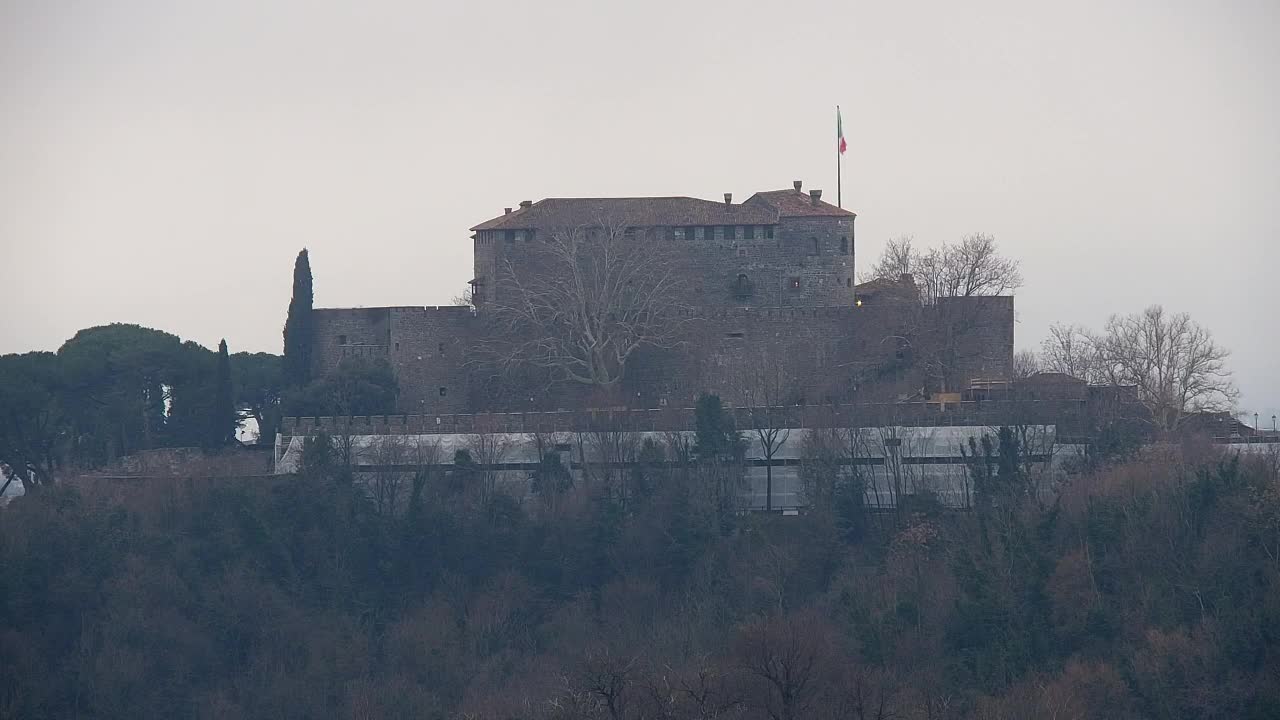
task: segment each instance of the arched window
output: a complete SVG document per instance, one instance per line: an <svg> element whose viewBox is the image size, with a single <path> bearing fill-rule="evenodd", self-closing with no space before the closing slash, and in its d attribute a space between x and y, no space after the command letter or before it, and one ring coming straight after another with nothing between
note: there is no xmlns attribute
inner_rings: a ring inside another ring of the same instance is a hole
<svg viewBox="0 0 1280 720"><path fill-rule="evenodd" d="M739 273L734 281L732 289L732 293L736 300L745 300L753 295L753 285L748 276L744 273Z"/></svg>

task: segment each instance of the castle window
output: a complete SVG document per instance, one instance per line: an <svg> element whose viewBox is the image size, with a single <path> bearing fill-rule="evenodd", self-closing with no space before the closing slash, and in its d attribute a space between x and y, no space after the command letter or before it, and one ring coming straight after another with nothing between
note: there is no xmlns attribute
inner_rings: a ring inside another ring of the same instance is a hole
<svg viewBox="0 0 1280 720"><path fill-rule="evenodd" d="M685 228L679 227L673 227L672 230L672 236L673 240L685 240Z"/></svg>
<svg viewBox="0 0 1280 720"><path fill-rule="evenodd" d="M765 226L765 239L774 239L774 230L773 226Z"/></svg>
<svg viewBox="0 0 1280 720"><path fill-rule="evenodd" d="M696 233L694 227L687 227L685 230L685 235L686 239L691 240L695 238Z"/></svg>
<svg viewBox="0 0 1280 720"><path fill-rule="evenodd" d="M756 227L752 225L744 227L744 239L750 240L754 240L756 232Z"/></svg>
<svg viewBox="0 0 1280 720"><path fill-rule="evenodd" d="M395 342L394 347L396 351L399 351L400 349L400 344L399 342Z"/></svg>
<svg viewBox="0 0 1280 720"><path fill-rule="evenodd" d="M526 235L525 231L521 230L520 231L516 231L515 235L517 242L526 242Z"/></svg>
<svg viewBox="0 0 1280 720"><path fill-rule="evenodd" d="M347 345L347 336L344 334L340 334L338 337L338 345Z"/></svg>
<svg viewBox="0 0 1280 720"><path fill-rule="evenodd" d="M512 244L515 239L515 232L510 230L504 231L504 239L507 244Z"/></svg>
<svg viewBox="0 0 1280 720"><path fill-rule="evenodd" d="M694 240L701 240L708 239L706 235L705 228L701 227L694 228Z"/></svg>
<svg viewBox="0 0 1280 720"><path fill-rule="evenodd" d="M847 237L841 237L841 250L842 254L849 255L849 246Z"/></svg>
<svg viewBox="0 0 1280 720"><path fill-rule="evenodd" d="M749 278L746 274L741 273L737 275L732 287L732 293L735 299L744 300L752 296L754 291L753 285Z"/></svg>
<svg viewBox="0 0 1280 720"><path fill-rule="evenodd" d="M441 355L445 352L445 348L444 343L439 343L438 346L438 351Z"/></svg>
<svg viewBox="0 0 1280 720"><path fill-rule="evenodd" d="M846 278L846 287L851 288L852 284L852 279L853 278L850 277Z"/></svg>
<svg viewBox="0 0 1280 720"><path fill-rule="evenodd" d="M726 333L726 337L732 339L742 339L745 337L745 333L741 331L735 331Z"/></svg>
<svg viewBox="0 0 1280 720"><path fill-rule="evenodd" d="M801 281L799 277L791 277L789 280L789 288L794 291L798 291L801 287Z"/></svg>
<svg viewBox="0 0 1280 720"><path fill-rule="evenodd" d="M819 239L815 238L811 238L813 245L811 255L821 255L821 247Z"/></svg>
<svg viewBox="0 0 1280 720"><path fill-rule="evenodd" d="M447 388L443 386L439 387L439 395L444 398L447 394Z"/></svg>

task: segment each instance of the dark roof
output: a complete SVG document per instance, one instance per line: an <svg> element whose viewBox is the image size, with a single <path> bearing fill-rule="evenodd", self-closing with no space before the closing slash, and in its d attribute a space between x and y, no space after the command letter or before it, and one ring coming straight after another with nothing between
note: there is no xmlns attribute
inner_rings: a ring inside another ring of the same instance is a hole
<svg viewBox="0 0 1280 720"><path fill-rule="evenodd" d="M686 197L654 197L650 198L548 198L474 226L471 231L506 229L559 229L615 223L642 227L657 226L760 225L775 224L779 221L777 209L759 203L735 205Z"/></svg>
<svg viewBox="0 0 1280 720"><path fill-rule="evenodd" d="M819 216L854 217L855 213L841 208L821 200L815 203L810 194L793 188L783 190L759 192L749 198L745 204L767 203L777 210L780 217L810 216Z"/></svg>
<svg viewBox="0 0 1280 720"><path fill-rule="evenodd" d="M1045 372L1038 372L1021 379L1020 382L1028 383L1047 384L1062 384L1085 385L1085 381L1068 374L1059 372L1043 371Z"/></svg>

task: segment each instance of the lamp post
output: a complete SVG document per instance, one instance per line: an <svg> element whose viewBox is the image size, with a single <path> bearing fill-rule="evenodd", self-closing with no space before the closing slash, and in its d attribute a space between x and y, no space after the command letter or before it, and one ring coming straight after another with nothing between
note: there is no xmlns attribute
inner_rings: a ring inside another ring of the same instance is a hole
<svg viewBox="0 0 1280 720"><path fill-rule="evenodd" d="M1277 415L1273 414L1271 418L1273 422L1273 433L1277 433Z"/></svg>

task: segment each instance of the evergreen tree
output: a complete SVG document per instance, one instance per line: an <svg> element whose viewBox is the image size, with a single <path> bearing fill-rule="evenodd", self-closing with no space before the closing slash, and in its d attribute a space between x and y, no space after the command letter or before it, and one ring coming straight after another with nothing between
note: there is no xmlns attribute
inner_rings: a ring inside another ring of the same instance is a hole
<svg viewBox="0 0 1280 720"><path fill-rule="evenodd" d="M237 422L234 404L227 343L224 338L219 344L215 376L215 392L212 424L210 436L215 445L223 445L234 441Z"/></svg>
<svg viewBox="0 0 1280 720"><path fill-rule="evenodd" d="M284 348L285 382L290 385L302 386L310 382L311 362L313 293L312 276L307 249L303 248L298 255L295 263L293 283L293 292L284 329Z"/></svg>
<svg viewBox="0 0 1280 720"><path fill-rule="evenodd" d="M742 442L734 426L733 418L725 411L720 397L715 394L701 394L697 400L695 408L695 423L696 451L699 457L705 460L718 459L728 459L734 457L741 449Z"/></svg>

